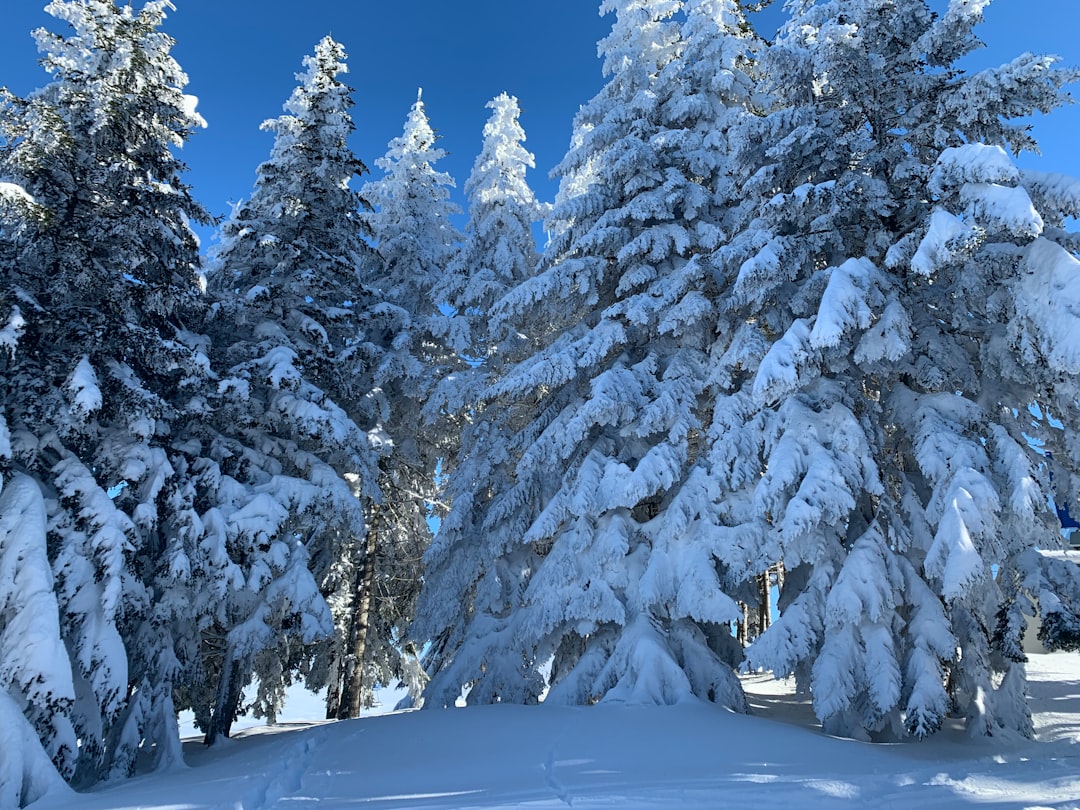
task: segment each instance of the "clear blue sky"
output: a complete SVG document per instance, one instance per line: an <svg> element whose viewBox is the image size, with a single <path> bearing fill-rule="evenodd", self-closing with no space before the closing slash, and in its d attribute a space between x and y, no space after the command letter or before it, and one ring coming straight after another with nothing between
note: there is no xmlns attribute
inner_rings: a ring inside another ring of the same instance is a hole
<svg viewBox="0 0 1080 810"><path fill-rule="evenodd" d="M256 165L268 156L273 137L257 129L262 120L277 115L294 86L301 60L327 32L343 43L349 54L349 82L356 90L354 151L370 166L399 131L421 85L429 116L450 155L441 165L463 185L479 147L487 100L504 90L520 98L529 147L537 156L537 170L530 179L540 196L550 200L555 188L546 176L568 145L573 114L603 84L595 42L608 31L609 19L598 17L599 0L410 0L378 2L358 0L173 0L178 10L170 14L164 29L178 41L174 54L191 79L188 91L197 96L209 127L196 135L183 151L195 195L215 214L226 214L229 201L249 195ZM1080 0L993 0L980 33L989 46L967 60L972 69L1006 61L1025 51L1057 53L1070 65L1080 66ZM43 25L59 33L65 26L42 12L45 0L4 0L0 38L0 83L23 95L46 81L29 31ZM1045 157L1025 159L1023 164L1080 176L1080 104L1034 122ZM775 7L758 21L764 34L774 32L783 0L774 0Z"/></svg>

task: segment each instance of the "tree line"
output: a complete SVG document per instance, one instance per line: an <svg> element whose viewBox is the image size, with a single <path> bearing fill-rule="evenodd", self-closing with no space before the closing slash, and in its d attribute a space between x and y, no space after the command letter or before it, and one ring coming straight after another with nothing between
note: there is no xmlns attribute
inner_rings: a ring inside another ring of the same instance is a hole
<svg viewBox="0 0 1080 810"><path fill-rule="evenodd" d="M0 807L19 807L62 782L79 787L182 761L176 713L189 708L211 744L246 710L272 720L292 682L327 692L327 717L354 718L382 683L405 682L415 704L705 700L746 711L738 673L749 668L794 678L827 732L868 739L925 738L955 716L975 735L1031 734L1021 638L1034 617L1048 648L1080 646L1080 571L1064 550L1060 510L1075 508L1079 489L1080 181L1016 167L1015 155L1036 148L1024 116L1061 105L1078 73L1034 54L969 75L955 65L975 47L983 3L954 0L938 15L922 0L796 1L772 43L754 33L742 0L603 0L613 27L600 46L607 83L578 113L553 204L535 198L516 98L494 98L480 153L466 184L467 226L459 233L436 138L419 97L372 176L347 144L353 128L343 46L327 36L306 59L282 115L265 123L275 145L206 257L191 226L210 223L175 153L201 123L163 28L170 1L150 0L138 10L106 0L54 0L45 9L69 30L35 32L50 82L26 97L0 95ZM532 231L541 222L549 237L540 251Z"/></svg>

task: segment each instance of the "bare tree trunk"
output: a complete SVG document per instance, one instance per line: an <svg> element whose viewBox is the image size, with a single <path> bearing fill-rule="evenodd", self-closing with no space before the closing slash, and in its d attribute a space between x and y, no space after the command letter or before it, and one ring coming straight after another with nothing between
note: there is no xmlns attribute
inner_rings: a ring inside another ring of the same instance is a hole
<svg viewBox="0 0 1080 810"><path fill-rule="evenodd" d="M228 649L223 660L217 696L209 727L204 738L204 745L212 745L219 736L229 738L231 731L231 726L235 720L240 697L243 668Z"/></svg>
<svg viewBox="0 0 1080 810"><path fill-rule="evenodd" d="M373 516L367 533L365 552L355 594L356 606L352 618L348 653L344 661L343 686L338 709L338 719L348 719L358 717L361 711L363 688L363 669L370 626L370 618L376 563L377 535L379 520L379 508L376 504L373 508Z"/></svg>
<svg viewBox="0 0 1080 810"><path fill-rule="evenodd" d="M759 611L760 615L759 620L759 635L765 631L771 624L771 569L767 569L759 579L760 593Z"/></svg>
<svg viewBox="0 0 1080 810"><path fill-rule="evenodd" d="M326 703L327 707L326 712L326 719L330 720L338 718L341 703L343 674L342 673L343 661L339 660L336 664L331 664L331 672L328 680L329 682Z"/></svg>

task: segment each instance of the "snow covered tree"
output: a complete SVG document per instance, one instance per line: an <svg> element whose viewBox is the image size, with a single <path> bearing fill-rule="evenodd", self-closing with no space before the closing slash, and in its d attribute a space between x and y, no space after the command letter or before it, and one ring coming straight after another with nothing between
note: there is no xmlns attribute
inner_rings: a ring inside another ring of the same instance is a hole
<svg viewBox="0 0 1080 810"><path fill-rule="evenodd" d="M372 686L390 676L410 675L415 686L419 683L415 656L402 649L421 583L422 555L430 540L427 517L433 501L439 460L452 458L456 443L453 430L427 428L423 423L424 406L448 364L457 362L435 334L436 303L432 289L447 271L460 237L450 219L460 210L448 199L453 179L433 166L443 155L419 97L408 115L402 135L390 141L386 155L376 161L384 177L368 182L361 191L374 210L368 215L378 260L363 270L362 279L375 297L369 311L368 336L380 353L374 369L373 397L393 449L381 460L378 484L382 499L369 519L365 574L371 601L363 603L366 621L355 628L353 658L365 674L342 698L339 716L352 716L373 699ZM407 663L407 672L394 672Z"/></svg>
<svg viewBox="0 0 1080 810"><path fill-rule="evenodd" d="M417 358L423 357L425 342L422 330L430 325L426 319L435 310L430 301L433 287L446 272L460 237L450 219L460 210L449 198L454 182L450 175L436 170L434 166L446 153L436 146L436 135L428 120L420 93L407 116L402 135L390 141L386 154L375 162L385 175L364 185L362 193L375 210L367 216L376 241L376 249L381 263L365 269L365 281L375 285L387 301L416 313L416 322L405 325L418 331L411 350ZM408 363L398 360L398 365L407 369Z"/></svg>
<svg viewBox="0 0 1080 810"><path fill-rule="evenodd" d="M42 748L36 730L27 720L21 710L21 706L5 692L0 692L0 807L14 809L28 805L51 793L55 799L60 794L71 792Z"/></svg>
<svg viewBox="0 0 1080 810"><path fill-rule="evenodd" d="M1030 549L1055 547L1061 528L1048 496L1073 503L1075 476L1055 472L1026 436L1026 404L1075 397L1075 366L1069 366L1076 316L1034 304L1049 277L1069 271L1075 237L1062 228L1076 208L1075 182L1017 171L1010 154L1035 147L1020 118L1063 102L1062 86L1076 75L1053 67L1053 58L1026 55L1001 67L965 75L954 62L980 44L972 32L986 3L955 0L937 17L922 0L861 0L845 3L804 1L788 4L791 17L761 63L773 106L742 124L731 140L745 203L730 240L710 257L726 289L724 339L714 355L715 415L706 452L725 509L718 527L724 561L745 580L780 562L787 568L777 621L747 650L751 665L798 679L827 731L846 735L925 736L937 730L950 710L963 714L973 734L1030 733L1017 640L1029 589L1044 582L1032 571ZM1067 450L1053 460L1071 473L1078 457Z"/></svg>
<svg viewBox="0 0 1080 810"><path fill-rule="evenodd" d="M162 765L180 758L171 687L187 665L176 642L193 619L184 607L190 600L158 601L160 593L185 586L170 561L193 533L175 517L170 501L186 486L170 461L170 443L202 409L196 392L205 382L206 357L187 324L199 316L201 297L197 241L188 223L209 219L181 181L184 166L173 153L202 123L184 89L187 79L169 53L173 41L159 30L170 2L147 2L140 11L99 0L54 0L45 10L71 27L67 36L35 32L52 82L23 100L5 92L0 107L0 177L27 195L19 205L7 206L0 251L5 334L19 332L14 354L5 355L3 403L12 465L38 481L49 508L48 531L62 635L74 666L75 699L70 715L78 741L75 781L85 783L106 775L129 772L142 745Z"/></svg>
<svg viewBox="0 0 1080 810"><path fill-rule="evenodd" d="M525 149L517 99L504 93L487 103L492 112L483 132L483 146L464 188L469 200L469 218L460 250L435 288L434 298L452 310L435 325L451 349L469 360L467 365L451 371L427 405L429 421L451 413L462 426L460 450L450 466L445 498L451 505L425 558L424 584L414 636L433 640L427 667L435 674L427 693L427 705L452 705L465 683L470 685L469 700L475 702L534 700L541 684L535 673L520 670L530 660L527 653L491 655L491 648L513 646L512 623L506 622L504 608L529 565L521 560L500 560L507 549L489 546L486 539L502 537L485 530L484 521L491 499L510 485L520 430L526 422L524 409L504 401L482 403L482 391L532 348L520 331L505 320L492 329L491 308L506 292L533 275L539 259L531 227L546 213L526 181L526 170L535 166L534 156ZM491 560L498 560L497 567L487 568Z"/></svg>
<svg viewBox="0 0 1080 810"><path fill-rule="evenodd" d="M375 260L365 240L370 232L361 214L369 205L348 183L368 170L350 150L352 91L339 77L346 72L344 47L326 36L307 59L282 116L263 124L276 138L270 158L259 167L254 192L225 223L210 275L210 286L219 299L209 326L219 348L214 361L224 366L213 427L220 474L255 490L263 506L253 501L227 520L235 524L278 513L273 530L259 529L262 545L286 542L292 549L270 566L257 562L259 544L251 532L241 531L245 544L230 547L228 533L221 535L223 559L242 561L250 592L217 622L230 639L224 651L210 638L208 653L222 661L207 740L228 731L242 685L255 673L261 684L256 709L271 714L279 707L283 686L310 653L290 652L289 626L296 627L295 617L272 609L277 625L252 620L268 610L265 600L291 576L300 584L306 567L294 562L311 554L313 572L332 609L336 633L321 645L308 686L329 686L333 702L349 675L347 641L357 620L366 555L367 514L380 500L377 479L380 453L389 447L382 426L382 411L373 394L373 372L382 349L369 338L371 295L360 285L360 270ZM262 564L265 572L251 588L253 572ZM307 617L316 628L322 623L317 611ZM314 635L304 630L302 640L310 645Z"/></svg>
<svg viewBox="0 0 1080 810"><path fill-rule="evenodd" d="M508 290L532 275L540 259L531 227L544 218L545 207L538 202L526 179L526 169L535 168L535 157L524 148L525 134L519 121L521 111L516 98L503 92L485 106L493 111L483 130L483 145L464 188L469 203L468 220L462 244L443 274L437 278L432 295L435 301L450 308L450 314L438 320L438 324L450 349L475 361L486 363L500 360L518 339L517 333L503 325L507 334L491 334L488 317L494 304ZM504 349L504 341L512 345Z"/></svg>
<svg viewBox="0 0 1080 810"><path fill-rule="evenodd" d="M23 473L0 478L0 699L23 717L3 716L6 729L17 731L29 727L34 731L21 740L6 740L0 751L0 807L17 807L34 800L61 780L57 774L70 776L74 768L78 746L70 716L75 697L71 663L60 636L59 609L53 589L53 576L46 551L46 507L38 484Z"/></svg>
<svg viewBox="0 0 1080 810"><path fill-rule="evenodd" d="M695 696L742 710L746 704L732 668L740 654L727 626L739 616L710 538L700 531L708 487L698 463L701 429L709 407L704 388L716 319L710 272L700 257L720 245L727 200L723 144L727 129L746 103L749 84L742 62L750 43L737 3L693 3L686 8L672 0L606 0L600 10L615 13L614 29L600 44L608 83L577 116L571 150L557 171L564 183L552 215L552 240L540 272L512 289L494 307L494 322L523 330L537 347L491 384L484 398L495 408L504 399L530 416L521 430L513 480L485 509L488 590L506 587L477 614L473 638L495 618L507 629L490 640L491 650L472 654L470 680L480 679L485 667L520 673L514 700L535 697L539 667L551 661L549 702L587 703L598 699L670 703ZM447 700L453 691L447 683L440 696Z"/></svg>
<svg viewBox="0 0 1080 810"><path fill-rule="evenodd" d="M390 141L387 153L375 162L385 175L364 185L362 192L374 209L368 216L379 260L363 270L363 280L378 298L371 314L381 320L383 354L375 376L392 418L388 420L395 445L393 475L401 478L399 489L418 494L426 489L438 456L446 451L429 432L418 432L421 409L448 364L456 364L443 340L436 338L434 330L437 313L436 286L448 272L461 237L450 219L461 211L449 198L454 181L449 174L435 170L435 164L445 155L429 122L420 95L407 116L402 135Z"/></svg>

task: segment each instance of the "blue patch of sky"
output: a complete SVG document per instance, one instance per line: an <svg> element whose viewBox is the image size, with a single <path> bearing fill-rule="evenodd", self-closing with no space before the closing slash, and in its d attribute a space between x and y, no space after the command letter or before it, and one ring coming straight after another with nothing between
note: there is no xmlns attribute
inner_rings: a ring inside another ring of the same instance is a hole
<svg viewBox="0 0 1080 810"><path fill-rule="evenodd" d="M458 180L458 202L465 206L461 189L480 147L487 101L504 90L520 98L529 148L537 154L537 169L529 178L541 199L551 200L557 187L547 174L559 162L569 142L573 114L604 84L595 43L607 33L611 20L598 15L599 3L588 0L549 0L544 3L420 0L409 3L343 3L336 0L314 0L300 5L282 0L178 0L164 28L177 42L174 54L191 79L188 91L198 97L209 128L196 134L183 151L194 193L214 215L227 215L231 204L249 195L257 165L268 156L273 136L259 131L260 122L280 114L303 58L327 32L343 43L350 55L348 81L356 90L354 152L371 167L397 134L420 86L432 122L450 155L439 165ZM989 6L980 34L989 46L964 59L970 71L1005 62L1025 51L1060 53L1068 64L1080 65L1080 4L1075 0L997 0ZM65 26L43 13L44 0L12 0L4 6L4 25L0 27L0 85L24 95L46 82L30 32L39 25L63 33ZM1080 130L1080 109L1073 107L1032 121L1046 158L1024 157L1023 164L1080 176L1080 152L1074 148L1075 132ZM770 38L784 17L778 0L753 17L757 29ZM210 244L212 229L200 229L204 245ZM945 0L932 0L931 6L941 11Z"/></svg>

